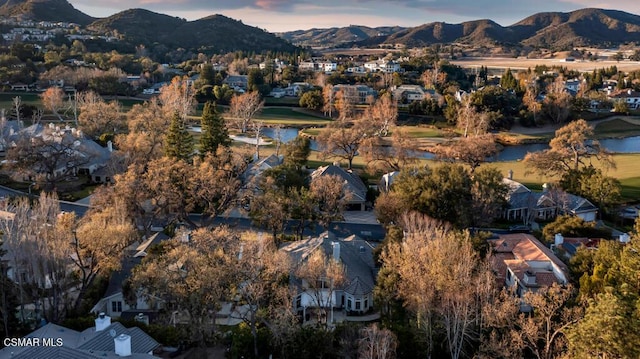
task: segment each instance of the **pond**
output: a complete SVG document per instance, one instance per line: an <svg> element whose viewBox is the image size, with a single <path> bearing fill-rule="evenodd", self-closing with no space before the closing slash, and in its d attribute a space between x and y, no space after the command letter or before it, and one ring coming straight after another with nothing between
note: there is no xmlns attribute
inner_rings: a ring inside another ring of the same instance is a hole
<svg viewBox="0 0 640 359"><path fill-rule="evenodd" d="M548 144L540 143L534 144L527 144L510 146L506 146L495 158L496 161L513 161L522 160L527 153L544 150L549 148ZM607 139L600 140L601 145L610 152L615 153L640 153L640 136L632 136L634 137ZM294 139L298 135L299 130L295 128L284 127L278 131L274 128L267 128L263 129L264 136L274 138L279 137L282 142L286 143ZM424 151L420 151L417 155L422 158L429 159L434 158L434 154ZM314 150L318 150L318 144L312 139L310 147Z"/></svg>

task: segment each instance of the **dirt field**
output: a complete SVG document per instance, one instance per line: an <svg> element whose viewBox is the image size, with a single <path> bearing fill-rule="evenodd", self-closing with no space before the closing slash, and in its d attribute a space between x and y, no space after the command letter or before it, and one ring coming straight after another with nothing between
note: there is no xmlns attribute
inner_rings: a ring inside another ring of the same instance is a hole
<svg viewBox="0 0 640 359"><path fill-rule="evenodd" d="M619 71L629 72L630 71L640 70L640 62L626 60L618 62L605 60L593 61L584 61L578 60L566 62L560 59L549 59L501 58L476 57L450 61L454 64L466 68L472 68L484 66L490 69L503 69L510 68L514 70L533 68L537 65L555 66L561 66L577 70L583 72L590 72L594 70L613 66L617 67Z"/></svg>

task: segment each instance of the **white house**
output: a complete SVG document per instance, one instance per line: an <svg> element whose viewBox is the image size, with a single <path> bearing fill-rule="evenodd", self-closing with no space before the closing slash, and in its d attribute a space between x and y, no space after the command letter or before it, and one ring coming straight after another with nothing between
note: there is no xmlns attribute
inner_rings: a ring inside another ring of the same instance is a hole
<svg viewBox="0 0 640 359"><path fill-rule="evenodd" d="M628 90L609 95L609 99L613 101L624 101L627 105L629 109L634 110L640 108L640 92L629 89Z"/></svg>

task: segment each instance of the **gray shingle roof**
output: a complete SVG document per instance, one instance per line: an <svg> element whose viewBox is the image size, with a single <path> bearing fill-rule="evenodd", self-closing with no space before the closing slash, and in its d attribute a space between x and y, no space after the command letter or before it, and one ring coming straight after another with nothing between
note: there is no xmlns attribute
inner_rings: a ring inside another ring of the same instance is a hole
<svg viewBox="0 0 640 359"><path fill-rule="evenodd" d="M349 202L350 203L362 203L366 201L367 186L363 182L360 177L337 166L331 165L320 167L311 174L312 181L319 176L327 176L332 175L341 178L344 182L347 190L353 195Z"/></svg>
<svg viewBox="0 0 640 359"><path fill-rule="evenodd" d="M131 336L131 353L149 353L161 345L140 329L136 327L130 328L126 328L120 323L116 322L99 332L95 332L95 327L89 328L81 333L81 341L86 335L86 340L79 345L78 349L105 352L115 352L114 339L109 332L114 329L117 337L121 334L126 334Z"/></svg>

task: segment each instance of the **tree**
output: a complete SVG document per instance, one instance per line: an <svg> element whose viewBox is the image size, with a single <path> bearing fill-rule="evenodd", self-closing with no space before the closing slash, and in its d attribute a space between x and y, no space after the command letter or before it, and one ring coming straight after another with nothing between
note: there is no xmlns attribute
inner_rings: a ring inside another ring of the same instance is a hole
<svg viewBox="0 0 640 359"><path fill-rule="evenodd" d="M329 320L324 321L323 318L327 319L327 308L332 311L335 304L332 299L336 290L345 282L346 276L344 266L335 258L326 256L321 246L313 251L306 260L295 270L295 276L303 281L306 290L313 298L313 305L318 308L318 323L325 322L328 327Z"/></svg>
<svg viewBox="0 0 640 359"><path fill-rule="evenodd" d="M65 101L64 99L65 95L63 90L57 87L50 87L44 92L40 96L41 99L45 108L53 113L60 121L64 120L59 112L61 110L65 108Z"/></svg>
<svg viewBox="0 0 640 359"><path fill-rule="evenodd" d="M319 110L324 106L322 92L319 90L308 91L303 93L300 98L299 103L300 107L307 108L311 110Z"/></svg>
<svg viewBox="0 0 640 359"><path fill-rule="evenodd" d="M528 291L522 300L533 308L533 314L529 316L519 315L517 322L519 328L517 335L523 346L531 351L536 358L547 359L556 357L565 350L563 340L568 328L580 320L580 310L570 307L570 302L575 294L572 286L563 287L555 283L551 286L534 292Z"/></svg>
<svg viewBox="0 0 640 359"><path fill-rule="evenodd" d="M373 135L376 136L387 136L391 127L395 126L398 115L397 103L391 96L389 93L383 95L367 108L362 117L374 128Z"/></svg>
<svg viewBox="0 0 640 359"><path fill-rule="evenodd" d="M552 222L547 224L543 229L543 238L549 240L553 239L555 234L559 233L567 237L579 237L602 238L611 238L611 234L610 230L595 228L595 222L587 222L579 217L571 215L560 215Z"/></svg>
<svg viewBox="0 0 640 359"><path fill-rule="evenodd" d="M116 135L115 142L117 150L116 154L118 158L122 158L123 162L122 167L116 173L126 171L129 164L136 163L143 163L161 157L164 153L165 132L171 123L172 117L166 115L155 97L141 105L135 104L127 114L128 133Z"/></svg>
<svg viewBox="0 0 640 359"><path fill-rule="evenodd" d="M571 170L562 175L559 185L567 192L582 196L595 203L600 208L600 212L605 211L620 200L621 190L621 183L616 179L605 175L601 169L597 169L592 166L588 166L575 170Z"/></svg>
<svg viewBox="0 0 640 359"><path fill-rule="evenodd" d="M60 182L75 176L78 168L96 159L101 154L93 152L90 148L83 147L79 133L73 133L66 131L60 131L46 126L39 134L35 135L28 133L21 134L16 141L16 145L10 148L7 153L7 159L12 169L25 174L37 182L46 190L52 190Z"/></svg>
<svg viewBox="0 0 640 359"><path fill-rule="evenodd" d="M388 329L382 329L377 327L379 326L375 323L360 330L361 339L359 340L358 347L359 358L366 359L391 359L395 357L395 352L397 344L397 339L395 334Z"/></svg>
<svg viewBox="0 0 640 359"><path fill-rule="evenodd" d="M525 156L524 161L532 171L536 171L541 174L552 175L561 175L572 170L577 170L585 166L591 165L591 159L598 159L603 166L608 167L615 167L615 163L610 155L600 144L597 140L592 139L593 134L593 128L584 120L580 119L572 122L562 127L555 132L555 136L549 143L550 148L546 150L530 153Z"/></svg>
<svg viewBox="0 0 640 359"><path fill-rule="evenodd" d="M618 62L622 61L624 58L624 54L620 51L619 51L610 57L614 60Z"/></svg>
<svg viewBox="0 0 640 359"><path fill-rule="evenodd" d="M623 245L613 242L601 243L599 250L591 254L592 262L585 270L580 280L580 297L587 308L584 318L571 327L568 334L570 353L575 356L596 357L609 357L630 358L639 356L638 346L630 344L639 341L640 316L637 309L640 302L640 286L637 279L637 274L640 269L640 261L638 257L638 225L640 221L636 221L635 230L630 242Z"/></svg>
<svg viewBox="0 0 640 359"><path fill-rule="evenodd" d="M108 190L94 194L95 201L102 202L100 206L93 206L77 223L74 227L65 228L72 231L71 235L66 237L71 245L73 254L71 258L79 275L80 289L75 306L78 310L87 291L97 276L106 275L120 268L125 248L131 244L137 237L136 229L127 214L124 201Z"/></svg>
<svg viewBox="0 0 640 359"><path fill-rule="evenodd" d="M490 224L494 219L499 217L503 210L507 205L506 197L507 199L508 188L502 181L503 177L502 173L494 167L483 168L472 174L472 185L471 189L472 197L472 222L474 226L482 227Z"/></svg>
<svg viewBox="0 0 640 359"><path fill-rule="evenodd" d="M92 91L77 94L78 107L80 114L78 117L78 125L85 133L95 139L105 133L118 133L123 132L126 127L125 117L122 111L122 106L116 101L106 102L96 93Z"/></svg>
<svg viewBox="0 0 640 359"><path fill-rule="evenodd" d="M352 195L345 190L344 185L339 176L329 176L321 176L312 179L310 186L310 194L313 200L314 210L315 214L314 219L328 231L329 226L332 221L342 219L342 214L345 206Z"/></svg>
<svg viewBox="0 0 640 359"><path fill-rule="evenodd" d="M242 133L246 133L249 124L258 113L261 112L264 106L264 101L261 100L259 92L255 91L251 91L243 94L234 96L231 100L229 111L229 116L235 120L238 124L238 127Z"/></svg>
<svg viewBox="0 0 640 359"><path fill-rule="evenodd" d="M177 313L171 318L165 318L167 323L188 322L187 328L191 340L203 345L209 336L215 333L215 313L220 310L221 301L225 298L232 282L230 270L239 254L240 244L238 236L222 226L213 230L200 229L190 233L181 233L164 244L160 252L146 257L140 266L134 268L131 281L132 287L139 297L152 301L162 299L168 313ZM186 242L180 238L189 238Z"/></svg>
<svg viewBox="0 0 640 359"><path fill-rule="evenodd" d="M516 79L511 71L511 69L506 69L501 78L500 79L500 86L504 89L510 90L514 90L518 87L518 83Z"/></svg>
<svg viewBox="0 0 640 359"><path fill-rule="evenodd" d="M289 286L288 276L291 270L291 264L287 254L278 250L274 243L265 240L260 236L253 238L245 235L240 245L240 251L236 261L232 263L231 272L233 276L232 288L229 298L235 299L239 298L239 304L247 306L248 310L241 315L243 320L249 326L253 339L253 351L255 359L259 357L258 348L258 326L264 325L280 340L284 339L277 337L284 327L292 326L295 319L291 305L293 301L293 294Z"/></svg>
<svg viewBox="0 0 640 359"><path fill-rule="evenodd" d="M348 164L348 170L352 169L353 159L357 156L360 146L373 129L367 125L364 121L357 120L352 124L342 121L337 121L328 126L320 132L316 139L320 148L323 158L341 158L347 160Z"/></svg>
<svg viewBox="0 0 640 359"><path fill-rule="evenodd" d="M164 151L166 156L172 158L180 160L189 160L193 154L194 148L192 135L188 131L184 119L177 113L175 113L172 119L166 134L165 139Z"/></svg>
<svg viewBox="0 0 640 359"><path fill-rule="evenodd" d="M489 116L485 113L479 113L473 104L470 96L463 98L461 106L457 109L456 127L463 131L463 137L483 135L486 132L489 126Z"/></svg>
<svg viewBox="0 0 640 359"><path fill-rule="evenodd" d="M373 173L378 172L385 173L402 169L417 162L417 155L418 149L416 144L402 127L395 127L392 131L391 140L377 136L367 137L363 142L359 149L359 153L367 162L367 169Z"/></svg>
<svg viewBox="0 0 640 359"><path fill-rule="evenodd" d="M24 105L21 96L17 96L12 98L12 105L13 105L12 109L16 118L16 121L20 122L21 121L21 117L22 111Z"/></svg>
<svg viewBox="0 0 640 359"><path fill-rule="evenodd" d="M333 86L332 86L328 84L323 87L322 93L323 97L323 110L324 114L330 118L332 118L334 107L335 94L333 90Z"/></svg>
<svg viewBox="0 0 640 359"><path fill-rule="evenodd" d="M199 151L202 158L206 153L216 154L219 147L226 147L230 146L232 141L229 137L226 125L224 119L220 116L216 110L216 104L208 101L204 106L201 119L201 136L199 142Z"/></svg>
<svg viewBox="0 0 640 359"><path fill-rule="evenodd" d="M490 158L498 154L499 150L493 135L488 134L472 137L465 137L452 140L448 143L436 146L434 152L437 159L452 162L460 162L469 165L472 175L479 166Z"/></svg>
<svg viewBox="0 0 640 359"><path fill-rule="evenodd" d="M471 190L471 180L468 173L461 165L451 164L444 164L434 168L426 167L402 171L394 180L389 196L398 198L397 202L401 204L403 209L398 213L416 211L427 215L435 219L447 221L461 227L469 224L472 197Z"/></svg>
<svg viewBox="0 0 640 359"><path fill-rule="evenodd" d="M158 97L163 109L168 116L172 116L176 114L183 122L187 122L187 117L194 112L196 106L195 97L195 89L191 80L186 76L181 77L177 76L172 79L171 83L163 86Z"/></svg>
<svg viewBox="0 0 640 359"><path fill-rule="evenodd" d="M434 339L439 335L443 335L451 358L460 358L465 347L479 338L479 325L482 321L480 309L486 299L484 294L493 284L494 279L488 266L479 258L472 245L469 234L450 231L437 225L429 225L430 220L425 218L416 223L421 224L416 228L405 227L405 239L400 243L391 243L382 254L383 268L397 273L398 278L396 295L416 318L416 324L426 338L429 355L431 355L435 346Z"/></svg>
<svg viewBox="0 0 640 359"><path fill-rule="evenodd" d="M565 122L569 116L571 108L571 95L565 90L564 83L564 79L560 76L553 82L548 85L545 97L542 104L542 110L551 121L552 123L557 124Z"/></svg>
<svg viewBox="0 0 640 359"><path fill-rule="evenodd" d="M310 146L310 141L307 136L298 136L285 145L284 164L287 165L291 165L297 169L301 169L307 162L311 151Z"/></svg>

